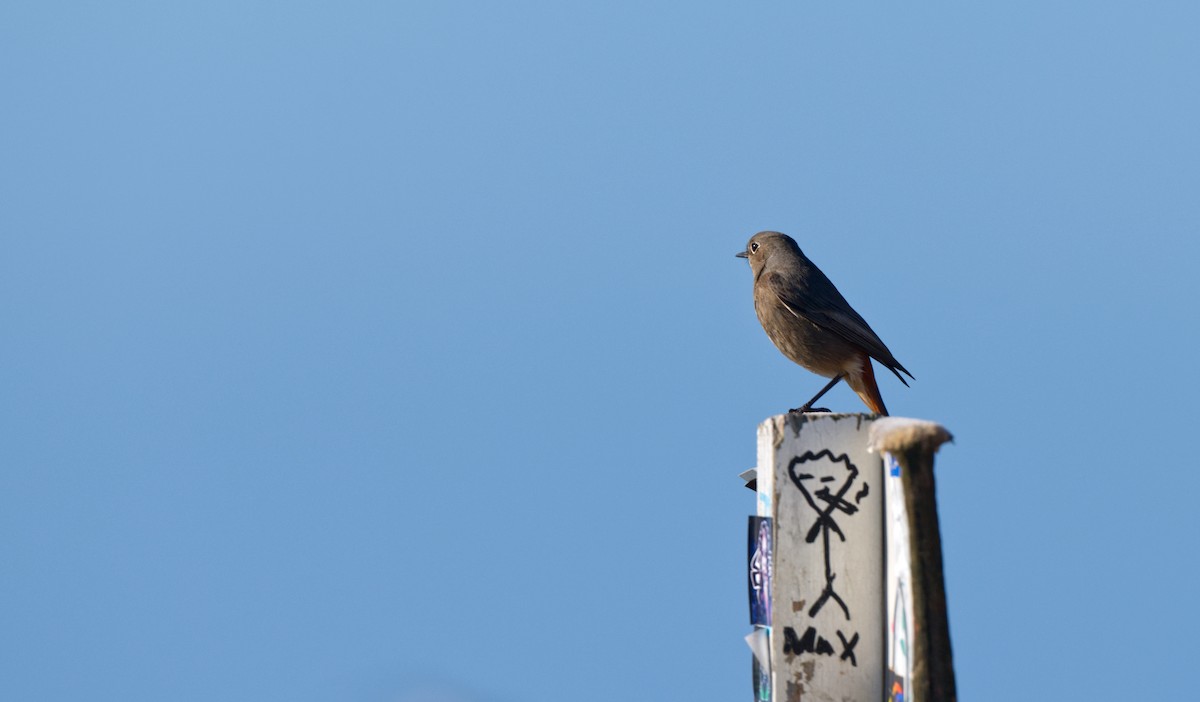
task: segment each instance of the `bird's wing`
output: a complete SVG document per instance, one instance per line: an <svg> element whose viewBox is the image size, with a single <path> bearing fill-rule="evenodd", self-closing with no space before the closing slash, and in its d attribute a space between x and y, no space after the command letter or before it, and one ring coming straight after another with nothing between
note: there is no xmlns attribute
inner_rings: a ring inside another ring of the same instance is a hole
<svg viewBox="0 0 1200 702"><path fill-rule="evenodd" d="M848 303L832 283L816 268L812 266L809 270L807 284L803 287L789 283L782 275L776 272L768 273L760 278L760 284L765 285L789 311L839 336L862 349L894 373L902 382L907 383L898 371L902 371L911 378L912 374L900 364L866 322Z"/></svg>

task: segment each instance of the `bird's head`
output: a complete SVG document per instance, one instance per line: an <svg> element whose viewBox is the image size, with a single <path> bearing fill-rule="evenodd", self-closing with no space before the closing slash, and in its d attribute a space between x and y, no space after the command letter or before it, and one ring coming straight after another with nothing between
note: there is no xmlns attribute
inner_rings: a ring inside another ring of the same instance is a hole
<svg viewBox="0 0 1200 702"><path fill-rule="evenodd" d="M750 238L744 251L737 253L736 257L747 259L752 270L756 277L773 256L779 255L800 254L799 247L792 238L783 233L771 231L762 231Z"/></svg>

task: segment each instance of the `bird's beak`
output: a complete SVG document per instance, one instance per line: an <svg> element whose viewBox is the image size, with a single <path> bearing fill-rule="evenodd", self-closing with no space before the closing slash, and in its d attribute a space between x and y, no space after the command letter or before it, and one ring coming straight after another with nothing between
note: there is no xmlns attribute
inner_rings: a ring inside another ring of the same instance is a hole
<svg viewBox="0 0 1200 702"><path fill-rule="evenodd" d="M747 251L742 251L734 255L737 257L740 258L748 258L748 254Z"/></svg>

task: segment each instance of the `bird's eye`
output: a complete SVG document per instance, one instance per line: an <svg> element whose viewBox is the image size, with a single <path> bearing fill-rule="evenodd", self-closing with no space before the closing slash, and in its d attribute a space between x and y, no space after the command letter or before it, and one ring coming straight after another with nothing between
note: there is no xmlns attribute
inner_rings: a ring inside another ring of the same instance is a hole
<svg viewBox="0 0 1200 702"><path fill-rule="evenodd" d="M751 243L750 248L751 253L755 253L758 251L759 247L759 243L755 242Z"/></svg>

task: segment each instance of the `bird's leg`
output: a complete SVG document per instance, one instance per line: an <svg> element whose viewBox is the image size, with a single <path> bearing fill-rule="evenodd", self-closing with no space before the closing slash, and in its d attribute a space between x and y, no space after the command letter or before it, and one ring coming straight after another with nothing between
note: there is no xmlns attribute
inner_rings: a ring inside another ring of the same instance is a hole
<svg viewBox="0 0 1200 702"><path fill-rule="evenodd" d="M790 413L802 414L810 412L831 412L826 408L813 408L812 405L816 402L839 382L843 379L843 374L838 374L809 401L800 407L789 410Z"/></svg>

